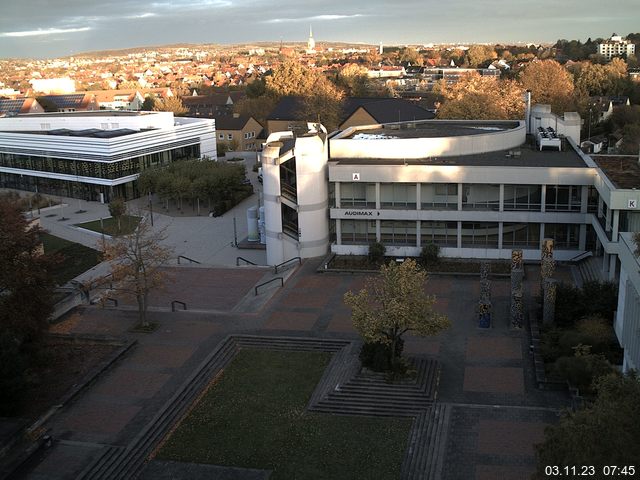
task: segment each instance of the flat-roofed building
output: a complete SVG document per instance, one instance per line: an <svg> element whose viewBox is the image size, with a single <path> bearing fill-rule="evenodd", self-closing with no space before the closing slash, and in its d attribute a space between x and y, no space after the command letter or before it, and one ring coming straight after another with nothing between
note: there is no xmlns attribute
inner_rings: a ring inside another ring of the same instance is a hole
<svg viewBox="0 0 640 480"><path fill-rule="evenodd" d="M635 44L628 40L623 39L621 36L615 34L610 37L610 39L598 44L598 53L610 61L613 57L620 56L627 56L635 54Z"/></svg>
<svg viewBox="0 0 640 480"><path fill-rule="evenodd" d="M216 160L215 120L176 117L170 112L97 111L90 112L42 113L0 118L0 186L89 200L108 201L117 196L127 199L138 197L137 179L141 171L150 167L166 165L179 160L208 157Z"/></svg>

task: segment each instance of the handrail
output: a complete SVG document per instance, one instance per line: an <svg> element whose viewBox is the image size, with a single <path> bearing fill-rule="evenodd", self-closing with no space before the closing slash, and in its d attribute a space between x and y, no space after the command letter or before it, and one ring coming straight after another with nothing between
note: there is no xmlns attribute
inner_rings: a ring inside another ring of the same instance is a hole
<svg viewBox="0 0 640 480"><path fill-rule="evenodd" d="M259 295L258 294L258 288L266 285L278 280L280 280L281 285L279 286L282 287L283 287L284 283L283 277L276 277L268 281L258 285L254 288L255 296Z"/></svg>
<svg viewBox="0 0 640 480"><path fill-rule="evenodd" d="M592 256L593 256L593 252L591 251L585 251L575 256L568 260L568 262L576 262Z"/></svg>
<svg viewBox="0 0 640 480"><path fill-rule="evenodd" d="M175 312L176 310L176 304L178 304L182 306L185 311L187 310L187 306L185 302L177 301L178 300L173 300L171 303L172 312Z"/></svg>
<svg viewBox="0 0 640 480"><path fill-rule="evenodd" d="M274 267L274 273L277 274L278 272L278 268L279 268L295 260L299 260L298 261L301 266L301 257L297 256L299 257L294 257L279 264Z"/></svg>
<svg viewBox="0 0 640 480"><path fill-rule="evenodd" d="M191 263L201 264L201 262L195 260L185 256L181 255L177 257L177 263L180 264L180 259L182 258L189 261Z"/></svg>
<svg viewBox="0 0 640 480"><path fill-rule="evenodd" d="M239 266L240 259L248 264L255 265L257 265L257 264L253 262L242 257L238 256L236 259L236 266Z"/></svg>

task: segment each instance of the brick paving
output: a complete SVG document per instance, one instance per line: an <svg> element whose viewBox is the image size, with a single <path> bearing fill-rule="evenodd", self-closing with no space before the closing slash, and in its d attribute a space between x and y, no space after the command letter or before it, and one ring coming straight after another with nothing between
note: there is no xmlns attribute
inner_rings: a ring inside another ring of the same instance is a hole
<svg viewBox="0 0 640 480"><path fill-rule="evenodd" d="M76 333L97 333L138 339L138 345L71 405L51 420L47 426L54 438L125 446L154 416L175 390L196 367L229 333L328 337L358 339L350 320L350 312L341 299L348 290L356 291L364 286L366 274L315 274L319 260L306 261L282 289L274 289L274 297L257 310L246 313L232 313L233 309L264 275L263 269L181 268L178 281L167 291L156 294L157 302L163 305L175 298L187 302L190 308L208 310L214 313L149 311L149 319L159 325L152 334L131 333L131 329L137 322L136 311L90 307L79 309L70 330ZM432 275L426 289L437 296L436 310L449 315L452 328L434 338L406 337L405 353L437 358L442 367L437 401L453 405L451 419L446 426L445 479L527 478L535 466L532 445L540 440L545 425L558 421L556 411L566 405L566 399L555 393L536 390L526 331L510 331L508 317L508 279L492 280L494 314L491 329L478 329L475 311L479 289L477 276L461 277ZM69 455L70 447L57 443L34 471L39 479L76 478L79 466L97 455L96 448L79 449L74 453L82 457L43 474L43 466L56 464L55 459ZM527 269L526 287L530 292L538 278Z"/></svg>

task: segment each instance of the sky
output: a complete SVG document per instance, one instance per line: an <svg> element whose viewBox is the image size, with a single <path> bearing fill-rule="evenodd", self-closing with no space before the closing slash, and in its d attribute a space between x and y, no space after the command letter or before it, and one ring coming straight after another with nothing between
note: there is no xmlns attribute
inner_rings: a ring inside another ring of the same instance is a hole
<svg viewBox="0 0 640 480"><path fill-rule="evenodd" d="M162 0L155 1L129 0L112 0L97 2L90 0L0 0L0 58L46 58L66 56L89 51L181 43L207 43L228 44L267 41L306 41L311 25L316 42L338 41L393 45L459 42L472 43L554 42L560 38L585 40L589 37L608 37L614 32L623 35L640 30L640 11L637 0L614 0L607 9L604 0L404 0L400 1L382 0Z"/></svg>

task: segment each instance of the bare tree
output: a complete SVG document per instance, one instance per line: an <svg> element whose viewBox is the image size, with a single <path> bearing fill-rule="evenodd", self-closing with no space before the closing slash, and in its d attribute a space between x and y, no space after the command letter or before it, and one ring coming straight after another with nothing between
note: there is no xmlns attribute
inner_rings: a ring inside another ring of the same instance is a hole
<svg viewBox="0 0 640 480"><path fill-rule="evenodd" d="M140 326L145 327L150 326L147 319L148 295L154 289L161 288L167 280L167 274L162 268L173 255L172 249L162 245L162 241L166 239L165 231L161 230L153 230L149 222L143 219L133 233L116 238L104 243L103 247L105 258L111 262L111 268L112 280L118 290L137 299Z"/></svg>

